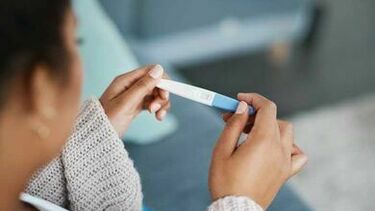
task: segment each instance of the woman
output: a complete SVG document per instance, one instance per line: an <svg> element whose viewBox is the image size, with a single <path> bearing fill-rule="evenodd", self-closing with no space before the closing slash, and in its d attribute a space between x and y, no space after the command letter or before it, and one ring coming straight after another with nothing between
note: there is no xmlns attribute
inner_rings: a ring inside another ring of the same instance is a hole
<svg viewBox="0 0 375 211"><path fill-rule="evenodd" d="M154 113L157 119L162 120L169 109L170 105L168 93L154 87L162 77L166 77L161 66L157 65L147 66L117 77L99 100L93 98L85 102L78 115L82 72L75 36L76 20L69 0L30 1L26 0L3 0L0 9L0 100L0 210L32 210L43 205L33 203L33 199L44 199L47 205L46 210L54 205L72 210L140 210L142 199L140 178L119 137L125 133L131 121L145 108ZM293 142L293 129L289 123L277 120L276 104L257 94L239 94L237 98L241 101L235 114L224 114L226 125L213 152L209 180L209 186L213 203L209 206L208 210L261 210L267 208L284 182L299 171L305 165L307 158ZM247 140L240 147L235 146L242 131L249 133ZM258 111L254 118L247 115L248 103Z"/></svg>

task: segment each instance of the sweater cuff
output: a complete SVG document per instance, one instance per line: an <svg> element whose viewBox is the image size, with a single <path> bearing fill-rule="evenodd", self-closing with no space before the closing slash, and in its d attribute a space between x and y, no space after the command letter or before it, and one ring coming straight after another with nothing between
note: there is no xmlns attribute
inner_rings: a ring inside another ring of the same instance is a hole
<svg viewBox="0 0 375 211"><path fill-rule="evenodd" d="M79 116L78 124L83 121L90 121L92 125L93 124L101 124L107 129L110 134L119 139L121 139L120 138L117 132L110 121L100 101L95 97L90 97L89 99L85 100L81 109Z"/></svg>
<svg viewBox="0 0 375 211"><path fill-rule="evenodd" d="M263 208L250 198L242 196L228 196L223 198L219 199L214 202L209 206L208 211L263 211Z"/></svg>
<svg viewBox="0 0 375 211"><path fill-rule="evenodd" d="M62 158L67 185L68 195L71 210L141 210L142 199L140 179L131 159L128 156L123 143L112 125L99 101L95 98L91 98L85 102L79 115L76 122L73 133L65 147L62 154Z"/></svg>

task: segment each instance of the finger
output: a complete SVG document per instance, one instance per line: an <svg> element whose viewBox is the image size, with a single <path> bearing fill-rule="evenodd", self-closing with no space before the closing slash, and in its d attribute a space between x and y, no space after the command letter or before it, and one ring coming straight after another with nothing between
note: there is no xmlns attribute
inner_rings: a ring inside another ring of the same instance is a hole
<svg viewBox="0 0 375 211"><path fill-rule="evenodd" d="M304 152L295 144L293 144L292 152L291 155L303 154Z"/></svg>
<svg viewBox="0 0 375 211"><path fill-rule="evenodd" d="M230 156L236 148L237 142L241 134L241 133L245 126L249 115L248 114L248 105L244 102L240 102L237 108L236 112L228 121L218 141L214 150L214 156L216 157L225 158L230 157Z"/></svg>
<svg viewBox="0 0 375 211"><path fill-rule="evenodd" d="M165 100L169 100L169 95L170 95L168 91L161 89L156 90L158 91L159 96L163 98Z"/></svg>
<svg viewBox="0 0 375 211"><path fill-rule="evenodd" d="M142 109L148 110L150 113L150 106L154 99L155 98L151 95L148 95L144 98L143 105Z"/></svg>
<svg viewBox="0 0 375 211"><path fill-rule="evenodd" d="M167 103L167 104L163 106L160 110L156 112L156 118L160 121L162 121L164 119L168 112L170 108L171 104L169 103Z"/></svg>
<svg viewBox="0 0 375 211"><path fill-rule="evenodd" d="M248 134L249 134L254 125L254 124L248 121L245 126L242 132ZM250 116L249 117L250 119Z"/></svg>
<svg viewBox="0 0 375 211"><path fill-rule="evenodd" d="M226 122L232 117L233 113L224 113L223 112L222 117L224 121L225 122ZM253 124L255 120L255 116L251 115L253 116L249 116L248 120L248 124Z"/></svg>
<svg viewBox="0 0 375 211"><path fill-rule="evenodd" d="M158 111L165 105L169 103L169 100L162 99L161 97L157 97L157 98L152 99L152 101L151 101L149 106L148 107L149 112L154 113Z"/></svg>
<svg viewBox="0 0 375 211"><path fill-rule="evenodd" d="M105 94L108 94L112 99L120 94L125 90L130 87L131 84L138 80L150 71L155 65L148 65L120 75L114 78L114 79L109 86Z"/></svg>
<svg viewBox="0 0 375 211"><path fill-rule="evenodd" d="M249 116L248 119L247 123L243 131L243 133L249 134L248 133L250 132L254 125L255 116L251 115L253 116ZM223 113L223 118L224 122L227 122L233 115L233 113Z"/></svg>
<svg viewBox="0 0 375 211"><path fill-rule="evenodd" d="M223 120L226 122L232 117L233 113L223 113L222 116Z"/></svg>
<svg viewBox="0 0 375 211"><path fill-rule="evenodd" d="M239 93L238 95L238 99L244 101L255 108L257 113L256 113L255 117L254 126L256 126L254 129L256 128L256 132L262 133L264 135L270 134L266 131L274 130L277 125L277 108L275 103L260 95L253 93Z"/></svg>
<svg viewBox="0 0 375 211"><path fill-rule="evenodd" d="M308 157L304 154L303 153L301 154L293 155L291 159L291 170L290 177L294 176L295 175L303 169L303 168L306 164L308 160Z"/></svg>
<svg viewBox="0 0 375 211"><path fill-rule="evenodd" d="M286 149L288 153L291 153L294 142L294 129L293 125L289 122L280 120L278 120L278 124L280 129L280 135L281 141L283 145Z"/></svg>
<svg viewBox="0 0 375 211"><path fill-rule="evenodd" d="M162 77L164 71L162 67L160 65L156 65L145 75L134 83L123 95L123 100L127 102L132 105L137 105L141 102L143 102L143 100L147 95L152 94L153 91L157 84L160 80Z"/></svg>
<svg viewBox="0 0 375 211"><path fill-rule="evenodd" d="M145 109L149 111L151 113L153 113L160 109L160 108L163 105L167 103L168 101L168 99L164 99L164 98L160 96L159 91L156 87L152 92L152 94L148 95L144 98L143 105L143 109ZM155 106L157 105L150 105L153 103L159 103L161 106ZM159 108L155 108L155 107L159 107Z"/></svg>

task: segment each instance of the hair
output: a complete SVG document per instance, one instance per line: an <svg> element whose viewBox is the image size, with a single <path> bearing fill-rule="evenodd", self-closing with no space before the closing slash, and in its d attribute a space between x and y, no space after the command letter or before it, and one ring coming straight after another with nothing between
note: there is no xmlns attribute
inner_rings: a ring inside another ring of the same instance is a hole
<svg viewBox="0 0 375 211"><path fill-rule="evenodd" d="M37 65L46 65L52 74L60 77L66 76L68 71L69 55L66 47L63 29L67 12L71 5L70 0L1 0L0 7L0 106L2 106L6 100L7 96L6 90L12 81L18 76L30 76Z"/></svg>

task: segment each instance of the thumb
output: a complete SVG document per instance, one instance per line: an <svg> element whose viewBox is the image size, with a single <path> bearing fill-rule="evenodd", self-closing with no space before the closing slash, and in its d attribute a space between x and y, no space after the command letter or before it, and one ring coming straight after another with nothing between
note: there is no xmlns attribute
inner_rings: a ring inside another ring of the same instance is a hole
<svg viewBox="0 0 375 211"><path fill-rule="evenodd" d="M145 96L151 93L158 83L162 77L164 72L164 69L159 65L155 65L155 66L151 68L151 70L140 79L133 84L126 92L124 100L130 103L130 104L134 103L137 104L144 99Z"/></svg>
<svg viewBox="0 0 375 211"><path fill-rule="evenodd" d="M236 112L228 121L218 141L214 150L214 156L225 157L229 157L233 152L237 146L237 142L243 130L246 125L249 115L248 114L248 106L246 102L241 101L238 106Z"/></svg>

